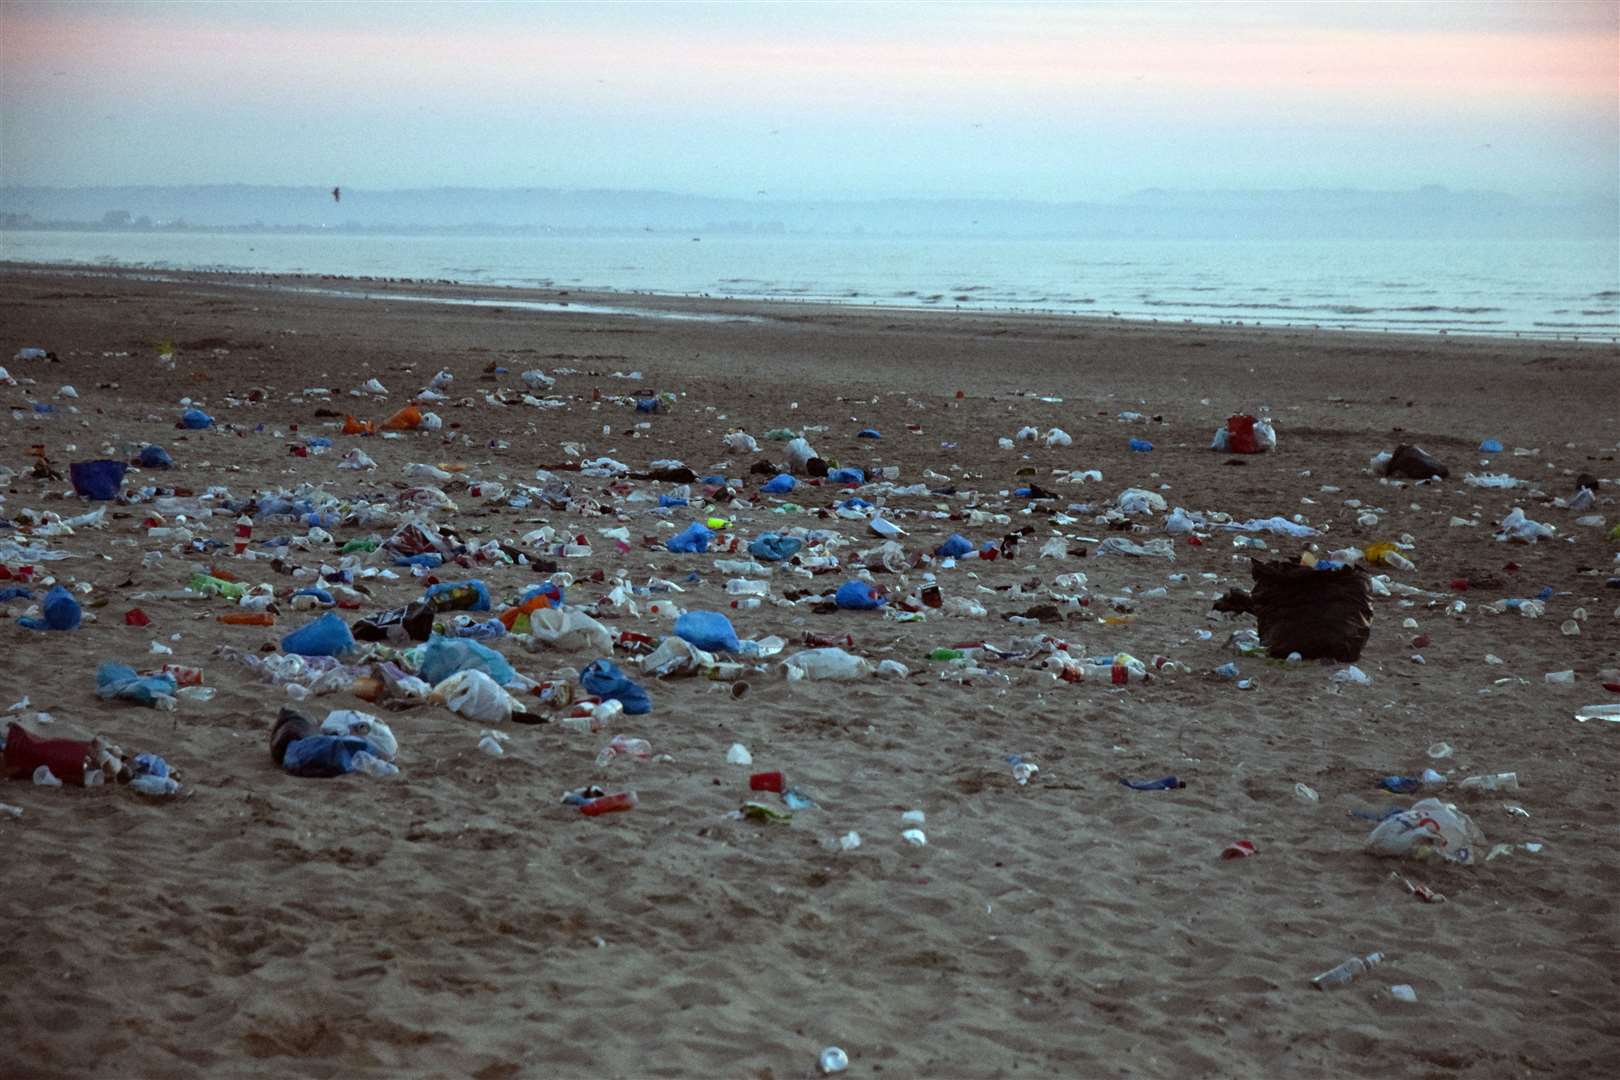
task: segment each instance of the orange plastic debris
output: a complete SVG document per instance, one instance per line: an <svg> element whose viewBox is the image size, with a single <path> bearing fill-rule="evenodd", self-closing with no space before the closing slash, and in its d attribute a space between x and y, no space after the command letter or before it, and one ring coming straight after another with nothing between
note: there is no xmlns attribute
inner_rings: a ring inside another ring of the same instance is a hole
<svg viewBox="0 0 1620 1080"><path fill-rule="evenodd" d="M404 431L417 429L422 422L422 414L414 404L406 406L380 424L380 430L387 431Z"/></svg>
<svg viewBox="0 0 1620 1080"><path fill-rule="evenodd" d="M346 415L342 431L343 435L369 435L375 433L375 424L371 421L361 421L350 415Z"/></svg>
<svg viewBox="0 0 1620 1080"><path fill-rule="evenodd" d="M266 612L239 612L226 613L219 616L219 621L226 624L252 626L272 626L276 623L274 616Z"/></svg>

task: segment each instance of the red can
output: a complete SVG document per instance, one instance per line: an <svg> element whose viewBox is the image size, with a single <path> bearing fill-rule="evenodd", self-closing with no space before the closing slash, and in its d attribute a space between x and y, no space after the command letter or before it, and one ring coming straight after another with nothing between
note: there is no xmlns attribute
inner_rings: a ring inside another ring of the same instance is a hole
<svg viewBox="0 0 1620 1080"><path fill-rule="evenodd" d="M749 781L750 790L781 793L785 787L785 778L783 772L778 770L752 774Z"/></svg>
<svg viewBox="0 0 1620 1080"><path fill-rule="evenodd" d="M639 804L638 795L634 791L609 795L586 801L580 805L580 812L587 816L597 816L609 813L632 810Z"/></svg>

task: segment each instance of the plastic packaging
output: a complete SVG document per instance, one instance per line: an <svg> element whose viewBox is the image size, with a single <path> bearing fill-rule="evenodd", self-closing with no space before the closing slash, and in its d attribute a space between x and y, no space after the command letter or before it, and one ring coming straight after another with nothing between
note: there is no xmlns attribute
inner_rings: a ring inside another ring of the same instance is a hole
<svg viewBox="0 0 1620 1080"><path fill-rule="evenodd" d="M632 682L610 659L597 659L582 669L580 675L580 684L589 693L607 700L619 700L627 715L642 715L651 711L650 698L645 690Z"/></svg>
<svg viewBox="0 0 1620 1080"><path fill-rule="evenodd" d="M441 703L450 710L468 719L487 724L504 724L510 721L514 712L526 712L523 706L485 671L475 668L467 668L454 673L435 685L429 696L430 702Z"/></svg>
<svg viewBox="0 0 1620 1080"><path fill-rule="evenodd" d="M1503 772L1501 773L1470 776L1462 780L1459 785L1460 790L1477 791L1519 791L1519 780L1516 772Z"/></svg>
<svg viewBox="0 0 1620 1080"><path fill-rule="evenodd" d="M733 626L726 616L717 612L703 611L687 611L677 618L674 625L674 634L698 648L708 652L736 652L740 650L740 644Z"/></svg>
<svg viewBox="0 0 1620 1080"><path fill-rule="evenodd" d="M174 678L166 674L141 676L128 666L105 661L98 667L96 675L98 697L104 700L120 699L162 709L174 709L177 686Z"/></svg>
<svg viewBox="0 0 1620 1080"><path fill-rule="evenodd" d="M701 523L694 522L681 532L666 542L666 549L672 553L701 553L707 551L709 543L714 537L714 532Z"/></svg>
<svg viewBox="0 0 1620 1080"><path fill-rule="evenodd" d="M307 656L319 656L342 657L357 650L355 638L346 623L334 613L328 612L309 624L284 636L281 642L281 648L284 653Z"/></svg>
<svg viewBox="0 0 1620 1080"><path fill-rule="evenodd" d="M613 736L609 743L600 751L595 760L597 768L605 767L616 758L623 757L635 760L649 760L652 755L651 745L646 739L630 737L621 734Z"/></svg>
<svg viewBox="0 0 1620 1080"><path fill-rule="evenodd" d="M867 582L852 579L840 586L835 595L835 603L839 608L847 610L874 610L886 603L886 598Z"/></svg>
<svg viewBox="0 0 1620 1080"><path fill-rule="evenodd" d="M433 635L422 648L421 657L418 666L418 675L428 683L436 685L458 672L466 670L480 670L492 677L501 687L509 684L516 678L516 673L509 662L497 651L476 641Z"/></svg>
<svg viewBox="0 0 1620 1080"><path fill-rule="evenodd" d="M96 501L106 501L116 499L119 495L128 466L124 462L108 460L70 463L70 478L75 492L82 497Z"/></svg>
<svg viewBox="0 0 1620 1080"><path fill-rule="evenodd" d="M58 584L49 590L41 602L41 615L37 617L25 617L17 620L19 625L32 630L49 631L70 631L78 628L82 620L82 609L69 591Z"/></svg>
<svg viewBox="0 0 1620 1080"><path fill-rule="evenodd" d="M579 811L586 816L597 816L605 814L632 810L640 804L637 792L631 791L586 800L579 804Z"/></svg>
<svg viewBox="0 0 1620 1080"><path fill-rule="evenodd" d="M782 662L783 671L790 680L808 679L813 680L848 681L862 679L872 675L874 668L870 661L835 647L825 647L802 651L786 658Z"/></svg>
<svg viewBox="0 0 1620 1080"><path fill-rule="evenodd" d="M1415 803L1410 809L1394 814L1380 822L1371 832L1366 843L1367 850L1377 855L1420 858L1432 855L1465 865L1472 865L1482 861L1485 837L1469 817L1439 799L1429 798Z"/></svg>

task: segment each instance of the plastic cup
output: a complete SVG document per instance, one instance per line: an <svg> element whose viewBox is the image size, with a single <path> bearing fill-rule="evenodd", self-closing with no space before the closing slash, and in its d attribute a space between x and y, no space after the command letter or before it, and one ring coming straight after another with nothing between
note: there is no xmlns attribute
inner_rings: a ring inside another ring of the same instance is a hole
<svg viewBox="0 0 1620 1080"><path fill-rule="evenodd" d="M759 791L782 792L785 787L785 778L783 772L779 770L751 774L749 782L750 790Z"/></svg>

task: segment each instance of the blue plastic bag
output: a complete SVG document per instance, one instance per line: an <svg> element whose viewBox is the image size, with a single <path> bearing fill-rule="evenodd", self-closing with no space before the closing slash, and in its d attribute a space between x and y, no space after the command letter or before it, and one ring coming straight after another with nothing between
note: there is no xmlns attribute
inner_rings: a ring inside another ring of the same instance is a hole
<svg viewBox="0 0 1620 1080"><path fill-rule="evenodd" d="M1503 451L1503 445L1498 439L1492 438L1488 438L1483 440L1479 447L1479 451L1485 453L1499 453Z"/></svg>
<svg viewBox="0 0 1620 1080"><path fill-rule="evenodd" d="M306 595L315 597L322 607L331 607L335 605L335 599L329 591L313 586L299 588L291 595L294 597Z"/></svg>
<svg viewBox="0 0 1620 1080"><path fill-rule="evenodd" d="M20 618L18 624L29 629L43 631L70 631L78 628L82 619L82 609L67 589L59 585L51 588L46 594L41 604L41 616Z"/></svg>
<svg viewBox="0 0 1620 1080"><path fill-rule="evenodd" d="M1134 452L1151 452L1154 448L1153 444L1147 440L1139 438L1131 438L1128 444L1129 449Z"/></svg>
<svg viewBox="0 0 1620 1080"><path fill-rule="evenodd" d="M777 475L760 487L761 493L779 494L793 491L796 485L796 479L787 473Z"/></svg>
<svg viewBox="0 0 1620 1080"><path fill-rule="evenodd" d="M968 554L974 550L974 544L959 533L952 533L936 550L935 554L940 557L955 558Z"/></svg>
<svg viewBox="0 0 1620 1080"><path fill-rule="evenodd" d="M850 580L840 586L835 595L835 602L839 608L849 610L873 610L882 606L887 598L881 595L868 583L858 580Z"/></svg>
<svg viewBox="0 0 1620 1080"><path fill-rule="evenodd" d="M689 500L682 497L667 495L660 495L659 500L659 508L684 507L689 505Z"/></svg>
<svg viewBox="0 0 1620 1080"><path fill-rule="evenodd" d="M828 482L837 484L850 483L863 485L866 481L864 470L856 467L830 469L827 475Z"/></svg>
<svg viewBox="0 0 1620 1080"><path fill-rule="evenodd" d="M565 601L565 592L563 587L552 581L529 586L522 594L519 605L526 603L538 596L546 596L553 607L558 608L562 607Z"/></svg>
<svg viewBox="0 0 1620 1080"><path fill-rule="evenodd" d="M166 450L159 446L149 444L143 447L138 455L137 462L140 467L148 469L167 469L173 466L172 458Z"/></svg>
<svg viewBox="0 0 1620 1080"><path fill-rule="evenodd" d="M498 684L505 686L515 679L515 671L499 652L470 639L452 639L434 633L424 647L418 674L423 680L435 685L459 671L466 670L480 670L491 676Z"/></svg>
<svg viewBox="0 0 1620 1080"><path fill-rule="evenodd" d="M98 697L105 700L120 699L154 707L159 697L174 697L176 690L176 680L169 675L140 676L131 668L125 665L109 662L99 665L96 675Z"/></svg>
<svg viewBox="0 0 1620 1080"><path fill-rule="evenodd" d="M849 509L869 509L874 505L869 501L857 496L851 496L836 504L838 508Z"/></svg>
<svg viewBox="0 0 1620 1080"><path fill-rule="evenodd" d="M708 611L686 611L678 617L674 625L674 634L701 650L710 651L737 652L740 648L738 637L729 619L721 613Z"/></svg>
<svg viewBox="0 0 1620 1080"><path fill-rule="evenodd" d="M201 410L193 407L185 410L181 415L180 426L190 430L200 430L210 428L215 422L213 417Z"/></svg>
<svg viewBox="0 0 1620 1080"><path fill-rule="evenodd" d="M422 598L437 611L491 611L490 595L486 586L481 580L474 579L458 582L444 582L431 586Z"/></svg>
<svg viewBox="0 0 1620 1080"><path fill-rule="evenodd" d="M420 566L426 569L434 569L443 564L444 560L443 556L436 553L424 553L405 557L395 557L394 566Z"/></svg>
<svg viewBox="0 0 1620 1080"><path fill-rule="evenodd" d="M31 590L25 587L17 586L0 588L0 604L17 599L31 599L33 594Z"/></svg>
<svg viewBox="0 0 1620 1080"><path fill-rule="evenodd" d="M160 756L148 753L140 753L135 756L132 763L132 772L133 776L150 775L160 778L167 777L170 771L168 763Z"/></svg>
<svg viewBox="0 0 1620 1080"><path fill-rule="evenodd" d="M638 715L650 712L650 699L646 691L628 679L610 659L599 659L584 667L580 674L580 685L590 694L609 700L618 700L623 706L626 715Z"/></svg>
<svg viewBox="0 0 1620 1080"><path fill-rule="evenodd" d="M883 436L875 429L871 428L865 428L857 433L856 438L879 439Z"/></svg>
<svg viewBox="0 0 1620 1080"><path fill-rule="evenodd" d="M334 613L328 612L307 625L284 636L280 644L283 653L311 656L341 657L356 650L356 642L347 624Z"/></svg>
<svg viewBox="0 0 1620 1080"><path fill-rule="evenodd" d="M748 547L749 553L757 559L768 562L780 561L790 557L799 551L803 546L803 541L798 538L774 533L767 533L751 541Z"/></svg>
<svg viewBox="0 0 1620 1080"><path fill-rule="evenodd" d="M714 538L714 532L701 523L695 522L666 542L666 549L673 553L701 553L707 551L709 541Z"/></svg>
<svg viewBox="0 0 1620 1080"><path fill-rule="evenodd" d="M637 399L635 406L636 412L650 414L659 412L659 402L657 398Z"/></svg>
<svg viewBox="0 0 1620 1080"><path fill-rule="evenodd" d="M283 769L291 775L309 778L327 778L346 774L353 771L353 758L360 752L370 752L370 746L364 738L353 736L316 735L293 741L286 746L282 762Z"/></svg>
<svg viewBox="0 0 1620 1080"><path fill-rule="evenodd" d="M118 498L128 466L124 462L108 460L70 463L70 478L76 494L95 501L106 501Z"/></svg>

